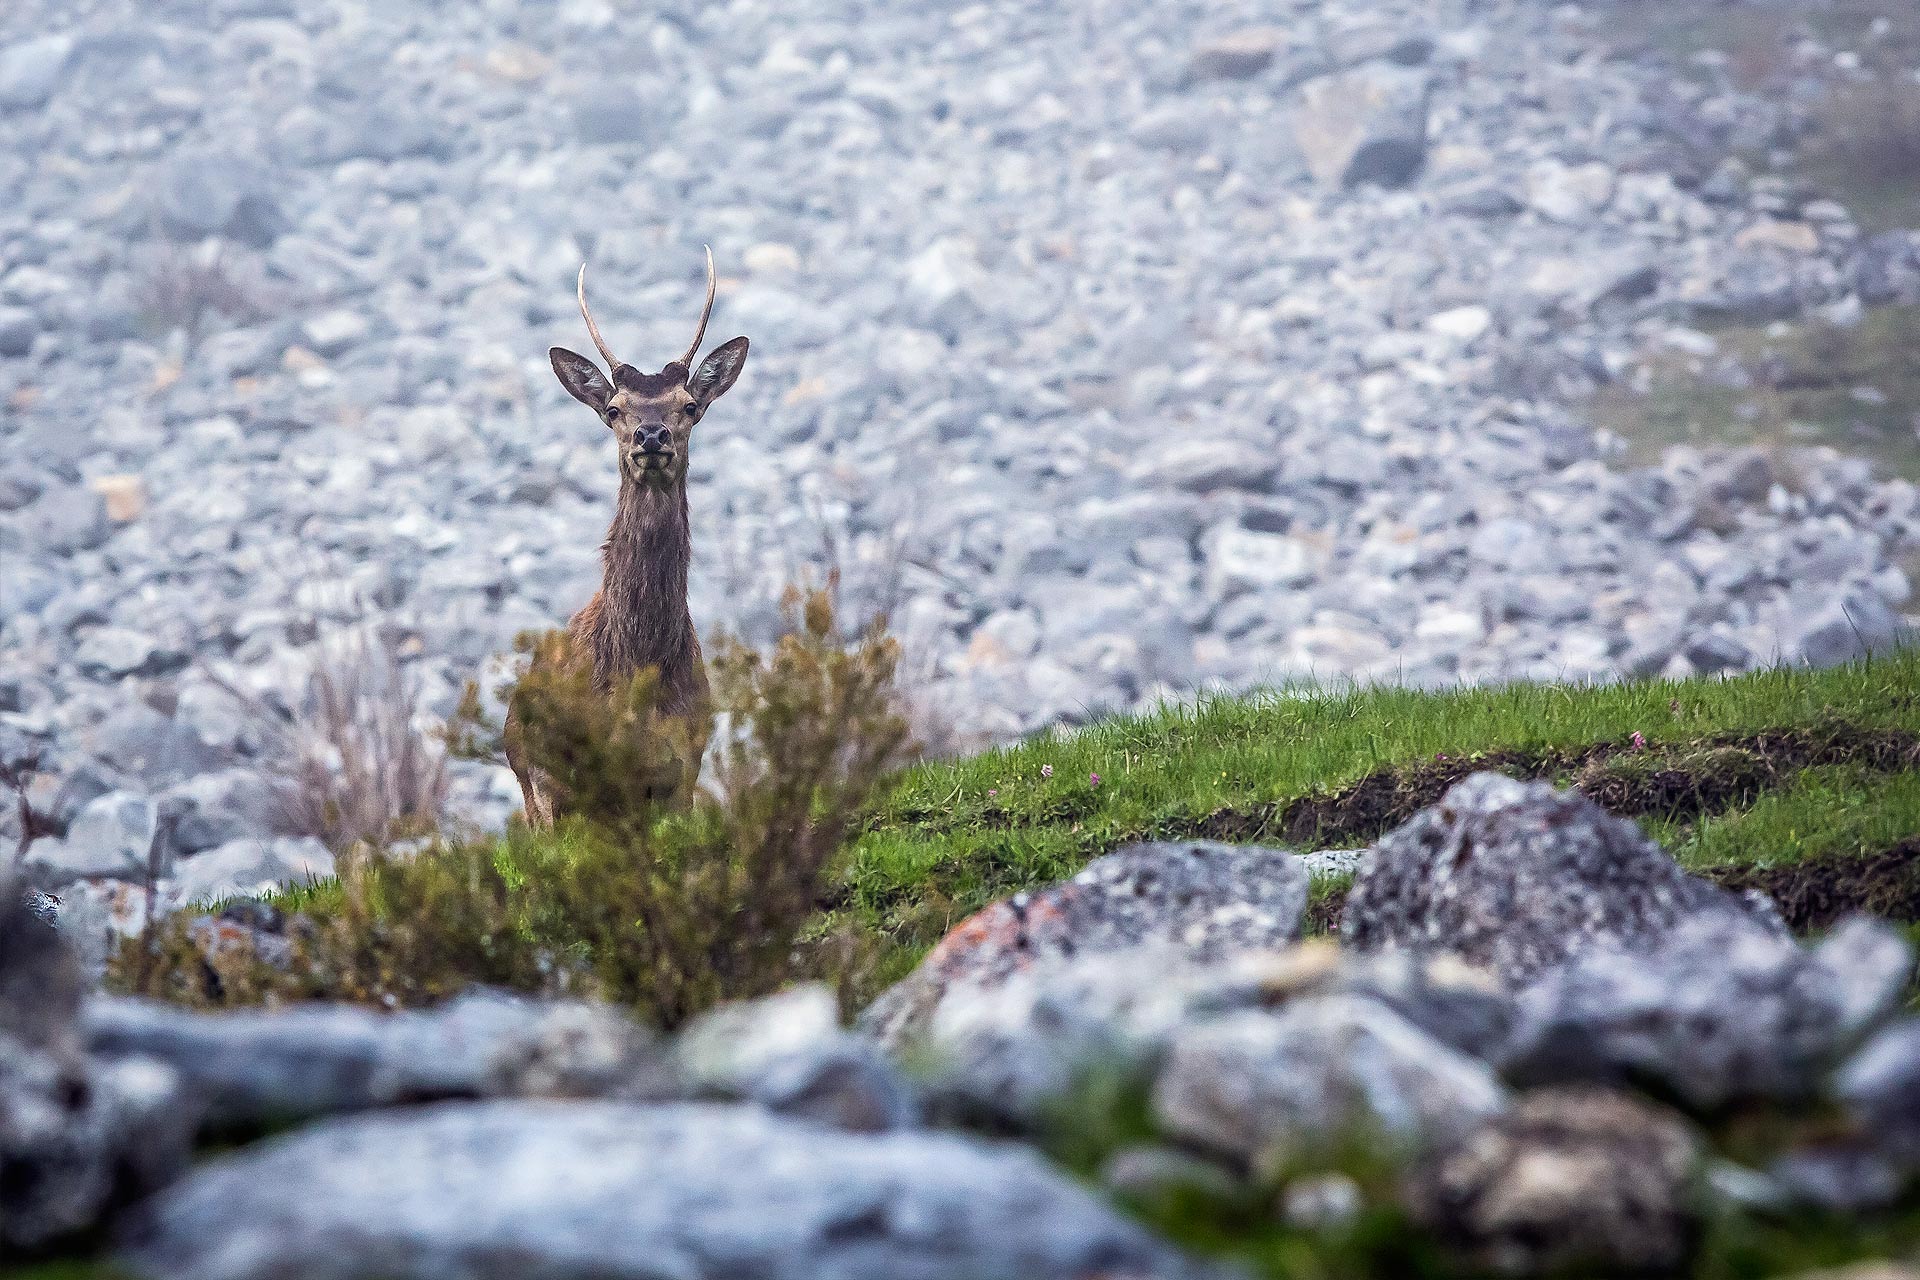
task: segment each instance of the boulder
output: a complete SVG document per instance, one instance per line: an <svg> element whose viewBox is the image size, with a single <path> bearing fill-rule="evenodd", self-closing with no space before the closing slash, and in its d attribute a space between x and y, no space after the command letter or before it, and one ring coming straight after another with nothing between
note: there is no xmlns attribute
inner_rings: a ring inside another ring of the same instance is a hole
<svg viewBox="0 0 1920 1280"><path fill-rule="evenodd" d="M917 1103L911 1088L875 1042L841 1029L837 999L829 988L815 983L759 1000L726 1005L707 1013L683 1030L673 1045L673 1060L684 1086L699 1097L755 1101L777 1113L793 1115L851 1131L878 1131L911 1126L917 1118Z"/></svg>
<svg viewBox="0 0 1920 1280"><path fill-rule="evenodd" d="M75 1027L83 992L82 978L59 933L32 915L17 881L0 875L0 1171L0 1257L27 1255L95 1229L109 1209L157 1188L186 1165L194 1114L179 1094L177 1076L163 1064L139 1056L109 1063L87 1058Z"/></svg>
<svg viewBox="0 0 1920 1280"><path fill-rule="evenodd" d="M1672 1114L1634 1098L1598 1090L1568 1089L1527 1093L1508 1114L1498 1116L1416 1167L1408 1194L1415 1216L1477 1266L1508 1275L1558 1274L1577 1269L1582 1274L1669 1274L1678 1271L1692 1254L1700 1225L1690 1204L1690 1185L1698 1172L1699 1148L1687 1126Z"/></svg>
<svg viewBox="0 0 1920 1280"><path fill-rule="evenodd" d="M1308 890L1308 875L1292 852L1275 848L1190 842L1135 844L1094 861L1072 879L996 903L954 928L912 974L883 994L863 1015L861 1027L891 1046L901 1044L926 1027L935 1008L952 988L996 986L1023 970L1062 961L1141 948L1166 948L1193 961L1214 961L1236 953L1280 948L1298 938Z"/></svg>
<svg viewBox="0 0 1920 1280"><path fill-rule="evenodd" d="M1881 1030L1836 1074L1834 1094L1877 1150L1913 1178L1920 1177L1920 1017L1909 1017Z"/></svg>
<svg viewBox="0 0 1920 1280"><path fill-rule="evenodd" d="M1327 1153L1361 1134L1397 1150L1418 1151L1455 1138L1505 1106L1505 1091L1487 1066L1430 1037L1381 1003L1349 995L1295 1001L1276 1013L1250 1010L1185 1026L1173 1035L1152 1091L1153 1118L1166 1135L1259 1168L1280 1169L1297 1159Z"/></svg>
<svg viewBox="0 0 1920 1280"><path fill-rule="evenodd" d="M149 857L158 829L158 808L150 798L133 791L115 790L90 801L75 818L64 837L39 839L29 846L25 862L26 872L45 888L56 889L75 880L88 877L114 877L139 880L149 872Z"/></svg>
<svg viewBox="0 0 1920 1280"><path fill-rule="evenodd" d="M1439 802L1378 842L1358 873L1341 915L1345 943L1363 950L1404 949L1452 952L1517 988L1580 951L1652 938L1695 914L1718 911L1760 920L1743 901L1687 874L1630 820L1613 817L1578 793L1483 772L1454 785Z"/></svg>
<svg viewBox="0 0 1920 1280"><path fill-rule="evenodd" d="M1720 912L1683 921L1653 945L1583 952L1521 996L1521 1022L1505 1067L1510 1077L1525 1082L1606 1081L1649 1085L1698 1109L1712 1110L1740 1100L1809 1100L1841 1056L1898 1007L1913 962L1909 949L1893 928L1860 917L1847 921L1811 950L1747 917Z"/></svg>
<svg viewBox="0 0 1920 1280"><path fill-rule="evenodd" d="M202 1014L147 1000L102 997L88 1004L84 1027L89 1047L97 1056L136 1056L162 1061L177 1070L187 1090L202 1102L209 1126L242 1132L271 1124L435 1099L515 1096L607 1097L662 1096L671 1092L670 1078L648 1034L612 1009L586 1003L533 1001L482 992L460 998L434 1011L385 1014L353 1006L306 1005L284 1010Z"/></svg>
<svg viewBox="0 0 1920 1280"><path fill-rule="evenodd" d="M1303 86L1293 122L1294 136L1313 175L1323 183L1349 188L1365 184L1393 187L1407 184L1424 165L1430 80L1427 72L1388 63L1368 63L1343 72L1314 79Z"/></svg>
<svg viewBox="0 0 1920 1280"><path fill-rule="evenodd" d="M148 1203L131 1233L125 1261L150 1280L307 1280L376 1274L396 1280L549 1280L589 1274L601 1280L751 1276L764 1280L967 1280L989 1276L1076 1280L1098 1274L1142 1280L1202 1274L1200 1269L1026 1150L943 1133L849 1134L735 1105L518 1102L457 1103L329 1121L210 1163Z"/></svg>
<svg viewBox="0 0 1920 1280"><path fill-rule="evenodd" d="M31 109L43 106L56 90L75 49L75 38L66 34L47 34L10 44L0 51L0 111Z"/></svg>
<svg viewBox="0 0 1920 1280"><path fill-rule="evenodd" d="M1191 81L1247 80L1265 70L1285 43L1285 32L1278 27L1262 26L1241 29L1203 42L1195 47L1189 58L1187 74Z"/></svg>

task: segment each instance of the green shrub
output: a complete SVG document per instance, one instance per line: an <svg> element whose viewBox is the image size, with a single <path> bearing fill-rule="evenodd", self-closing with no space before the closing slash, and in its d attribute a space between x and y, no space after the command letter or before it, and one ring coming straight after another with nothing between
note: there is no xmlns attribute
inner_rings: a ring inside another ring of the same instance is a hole
<svg viewBox="0 0 1920 1280"><path fill-rule="evenodd" d="M604 697L552 635L533 642L548 657L516 685L508 699L528 758L567 789L576 813L551 831L517 826L501 840L445 844L408 858L362 849L344 859L339 881L287 897L296 913L290 962L274 968L243 947L220 951L190 937L188 921L170 925L145 968L153 992L192 1002L324 998L406 1006L440 1000L475 982L526 991L590 991L670 1027L719 1001L766 994L804 975L856 979L865 949L851 933L820 928L820 908L836 856L876 784L901 758L908 741L893 689L898 649L878 625L853 638L841 636L826 592L789 596L790 631L765 655L723 639L710 665L718 740L709 760L710 778L684 810L663 811L653 787L663 763L687 760L697 733L653 712L651 671ZM460 747L481 750L499 740L470 695ZM136 943L116 967L122 976L141 973Z"/></svg>

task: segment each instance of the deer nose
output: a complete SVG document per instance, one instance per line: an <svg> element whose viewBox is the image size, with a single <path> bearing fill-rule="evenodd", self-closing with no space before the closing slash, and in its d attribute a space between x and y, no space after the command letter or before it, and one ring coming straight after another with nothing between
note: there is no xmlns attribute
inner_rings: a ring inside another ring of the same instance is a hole
<svg viewBox="0 0 1920 1280"><path fill-rule="evenodd" d="M671 453L671 436L669 430L664 426L657 427L643 427L635 436L635 448L643 454Z"/></svg>

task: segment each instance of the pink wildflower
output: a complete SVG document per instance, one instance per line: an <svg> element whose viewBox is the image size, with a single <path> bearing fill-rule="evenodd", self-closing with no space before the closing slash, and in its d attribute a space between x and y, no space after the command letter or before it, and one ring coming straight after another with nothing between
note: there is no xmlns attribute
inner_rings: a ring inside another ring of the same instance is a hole
<svg viewBox="0 0 1920 1280"><path fill-rule="evenodd" d="M1042 764L1040 772L1042 778L1051 778L1053 774L1053 768L1051 764Z"/></svg>
<svg viewBox="0 0 1920 1280"><path fill-rule="evenodd" d="M1091 772L1089 776L1090 782L1093 786L1098 786L1100 782L1100 775Z"/></svg>
<svg viewBox="0 0 1920 1280"><path fill-rule="evenodd" d="M997 788L988 788L985 794L989 797L993 797L997 795Z"/></svg>
<svg viewBox="0 0 1920 1280"><path fill-rule="evenodd" d="M1634 731L1631 736L1631 743L1634 750L1639 751L1645 750L1647 745L1646 740L1640 731Z"/></svg>

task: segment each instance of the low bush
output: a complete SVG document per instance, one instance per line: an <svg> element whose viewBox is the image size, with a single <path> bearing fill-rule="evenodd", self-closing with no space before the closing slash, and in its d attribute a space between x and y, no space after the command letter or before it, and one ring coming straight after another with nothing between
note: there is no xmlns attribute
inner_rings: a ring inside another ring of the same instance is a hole
<svg viewBox="0 0 1920 1280"><path fill-rule="evenodd" d="M662 761L687 759L688 728L653 713L653 673L645 671L610 696L597 693L582 665L566 661L564 636L540 638L549 658L513 687L508 701L530 759L567 789L575 814L550 831L517 826L501 840L445 844L405 858L362 849L345 858L339 880L288 897L295 914L288 956L274 966L247 948L208 948L205 926L180 921L165 931L144 968L151 992L198 1003L317 998L346 999L392 1006L433 1002L476 982L524 991L589 993L627 1005L661 1025L672 1026L720 1001L767 994L802 976L857 982L866 950L856 932L823 926L820 908L837 855L878 781L901 759L908 737L894 694L897 648L878 625L853 638L839 633L829 595L817 592L789 598L790 630L766 655L723 639L710 665L718 740L690 806L666 812L652 796ZM486 751L499 740L470 694L460 746ZM132 943L115 968L125 986L143 971Z"/></svg>

